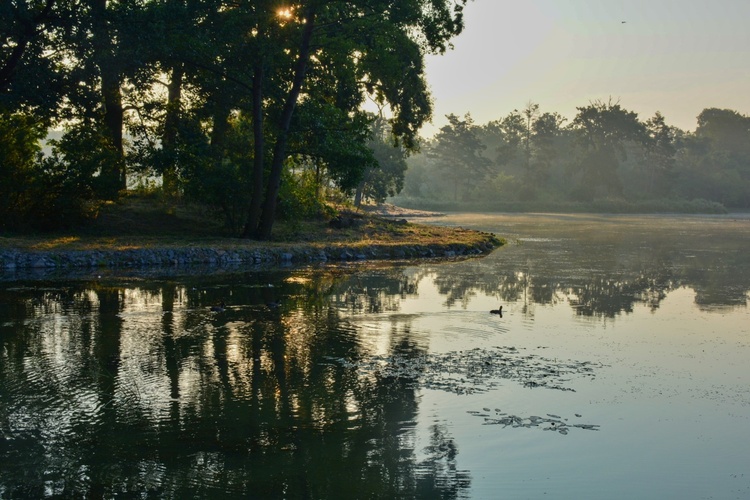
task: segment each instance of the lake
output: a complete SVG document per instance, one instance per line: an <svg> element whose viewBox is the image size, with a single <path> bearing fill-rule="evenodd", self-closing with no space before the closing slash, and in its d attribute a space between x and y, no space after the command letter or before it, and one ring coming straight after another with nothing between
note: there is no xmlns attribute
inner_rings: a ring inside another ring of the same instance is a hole
<svg viewBox="0 0 750 500"><path fill-rule="evenodd" d="M0 498L82 497L235 498L750 498L750 217L746 213L721 216L635 216L452 214L419 222L482 229L505 237L509 244L485 257L465 260L346 264L238 270L195 268L150 270L148 274L96 271L65 275L13 275L0 280Z"/></svg>

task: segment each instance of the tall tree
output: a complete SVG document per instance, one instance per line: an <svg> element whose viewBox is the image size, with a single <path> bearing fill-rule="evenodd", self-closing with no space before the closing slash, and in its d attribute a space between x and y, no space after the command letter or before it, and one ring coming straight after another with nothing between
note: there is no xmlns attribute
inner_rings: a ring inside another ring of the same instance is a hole
<svg viewBox="0 0 750 500"><path fill-rule="evenodd" d="M595 101L584 107L577 107L578 113L570 125L577 133L582 155L577 164L578 168L582 175L581 186L592 197L598 188L609 194L622 195L622 184L617 172L621 160L626 158L625 144L629 141L643 144L646 136L645 126L639 121L636 113L626 110L611 99L607 102Z"/></svg>
<svg viewBox="0 0 750 500"><path fill-rule="evenodd" d="M116 192L127 187L125 170L123 137L124 127L124 114L121 88L123 81L122 59L118 51L116 17L107 0L90 0L92 21L91 26L93 53L93 59L99 73L102 111L104 129L118 160L114 163L106 166L106 170L102 172L102 176L107 179L110 187L109 196L116 196Z"/></svg>
<svg viewBox="0 0 750 500"><path fill-rule="evenodd" d="M433 144L427 154L434 159L438 168L443 171L453 184L453 195L454 201L458 201L459 189L463 189L463 196L467 197L473 187L478 185L485 180L490 171L491 161L481 154L486 148L479 138L479 127L475 125L469 113L462 119L452 113L446 116L449 123L441 128L435 136Z"/></svg>
<svg viewBox="0 0 750 500"><path fill-rule="evenodd" d="M653 117L646 121L645 125L648 136L645 149L646 153L645 162L647 166L645 191L648 196L663 196L669 194L675 163L676 148L675 143L675 128L667 125L664 117L658 110Z"/></svg>
<svg viewBox="0 0 750 500"><path fill-rule="evenodd" d="M680 189L684 196L705 198L732 207L750 207L750 118L735 111L727 109L707 108L698 117L698 126L693 137L687 141L687 154L682 155L680 169Z"/></svg>
<svg viewBox="0 0 750 500"><path fill-rule="evenodd" d="M335 1L305 0L289 3L279 14L283 23L291 29L284 31L277 45L283 47L296 58L284 81L285 94L280 100L282 107L273 109L273 103L265 104L262 117L255 112L255 122L262 118L267 125L264 129L271 140L268 167L260 216L256 218L257 195L251 202L244 234L262 239L270 237L275 215L284 164L287 158L295 111L300 101L327 90L307 85L312 73L328 73L336 87L351 82L350 76L356 76L357 86L346 85L347 92L339 93L332 104L348 113L355 111L368 92L380 103L389 106L393 114L392 123L394 134L409 148L415 147L416 132L431 115L431 104L424 76L424 54L444 52L450 39L463 29L462 11L466 1L428 0L345 0ZM343 63L326 67L324 61L337 60ZM256 163L255 179L261 165Z"/></svg>
<svg viewBox="0 0 750 500"><path fill-rule="evenodd" d="M531 171L532 149L532 137L535 123L539 116L539 104L531 101L528 101L522 112L524 119L523 141L524 159L525 174L526 184L531 184L531 179L532 175Z"/></svg>
<svg viewBox="0 0 750 500"><path fill-rule="evenodd" d="M696 136L710 141L712 148L716 150L732 151L744 155L750 155L750 117L743 115L736 111L727 109L707 108L702 111L697 118Z"/></svg>
<svg viewBox="0 0 750 500"><path fill-rule="evenodd" d="M51 22L53 15L53 10L56 0L47 0L39 4L23 1L14 2L6 1L0 6L2 34L2 49L0 63L0 91L6 91L11 83L28 52L31 44L42 45L42 34L45 30L45 25Z"/></svg>
<svg viewBox="0 0 750 500"><path fill-rule="evenodd" d="M372 137L368 144L373 153L376 164L367 168L357 188L354 201L355 206L359 206L364 198L369 198L381 204L389 196L394 196L403 190L405 173L407 168L406 162L407 152L404 148L393 143L391 129L381 115L374 120L372 127Z"/></svg>
<svg viewBox="0 0 750 500"><path fill-rule="evenodd" d="M538 186L546 181L553 163L564 154L560 150L559 140L563 134L563 125L566 119L556 112L544 112L533 122L532 129L532 141L535 151L535 160L532 166L532 179Z"/></svg>

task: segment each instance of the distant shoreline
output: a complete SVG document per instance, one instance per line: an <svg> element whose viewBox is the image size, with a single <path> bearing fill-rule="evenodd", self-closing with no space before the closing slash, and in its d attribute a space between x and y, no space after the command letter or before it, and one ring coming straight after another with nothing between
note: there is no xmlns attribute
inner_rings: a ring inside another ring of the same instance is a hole
<svg viewBox="0 0 750 500"><path fill-rule="evenodd" d="M409 218L432 217L446 216L446 213L426 210L407 208L387 203L375 205L364 205L359 208L370 214L382 217L397 218Z"/></svg>

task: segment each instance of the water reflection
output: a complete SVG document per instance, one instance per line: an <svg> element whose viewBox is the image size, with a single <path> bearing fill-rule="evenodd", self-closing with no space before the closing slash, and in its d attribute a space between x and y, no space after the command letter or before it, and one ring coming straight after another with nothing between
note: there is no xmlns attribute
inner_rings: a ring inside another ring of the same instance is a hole
<svg viewBox="0 0 750 500"><path fill-rule="evenodd" d="M264 497L388 497L438 494L452 499L471 484L467 473L456 466L457 447L446 428L435 424L428 449L414 450L414 424L418 410L417 387L406 377L361 376L356 370L320 361L329 356L355 360L370 355L343 319L340 310L397 310L399 293L415 293L406 282L388 272L365 280L326 272L283 272L238 276L232 281L190 283L158 282L72 284L59 289L13 287L3 290L2 347L0 378L2 446L0 458L4 468L0 485L1 496L110 496L124 492L146 492L162 496L248 494ZM410 358L423 354L424 348L409 341L407 335L388 347L389 352ZM208 306L221 298L227 301L226 312L212 313Z"/></svg>
<svg viewBox="0 0 750 500"><path fill-rule="evenodd" d="M435 279L447 307L464 306L477 294L495 296L499 302L520 303L522 312L533 316L534 305L568 302L578 316L612 317L633 311L634 305L643 303L655 311L671 291L688 287L695 292L695 303L702 308L746 306L750 289L750 257L746 250L750 235L750 219L746 217L725 219L693 217L623 217L545 216L497 216L455 216L455 223L506 235L512 243L485 259L468 261L446 273L439 268L421 270L423 274L437 274Z"/></svg>
<svg viewBox="0 0 750 500"><path fill-rule="evenodd" d="M416 326L426 307L414 313L409 304L433 299L432 310L470 309L473 304L514 304L513 313L533 318L538 307L555 306L585 318L613 318L643 305L655 312L676 289L691 289L699 308L746 307L750 279L745 233L731 231L719 237L681 228L684 238L655 238L667 230L625 237L617 231L591 238L531 238L481 259L445 264L426 262L418 265L306 268L186 277L178 276L57 281L8 281L0 291L0 497L106 496L137 492L156 496L359 497L466 497L473 479L460 465L461 450L448 425L438 419L428 423L426 440L418 435L423 391L461 392L445 380L442 364L450 364L459 378L485 391L493 390L497 377L533 390L570 389L567 378L590 374L587 363L562 364L508 347L487 353L469 348L459 353L434 353L428 336ZM570 413L563 417L484 410L475 412L491 424L522 428L593 429L599 426ZM224 300L224 312L212 312L209 307ZM500 318L492 317L494 332L502 332Z"/></svg>

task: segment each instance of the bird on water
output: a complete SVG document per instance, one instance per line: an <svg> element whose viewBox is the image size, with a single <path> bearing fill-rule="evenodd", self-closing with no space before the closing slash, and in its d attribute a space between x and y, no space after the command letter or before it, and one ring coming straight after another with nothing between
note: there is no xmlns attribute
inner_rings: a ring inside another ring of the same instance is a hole
<svg viewBox="0 0 750 500"><path fill-rule="evenodd" d="M210 307L210 311L215 312L223 312L226 310L226 306L224 301L221 301L219 305L215 305Z"/></svg>
<svg viewBox="0 0 750 500"><path fill-rule="evenodd" d="M498 314L501 318L503 311L502 313L503 306L500 306L499 309L496 309L490 310L491 315L492 314Z"/></svg>

